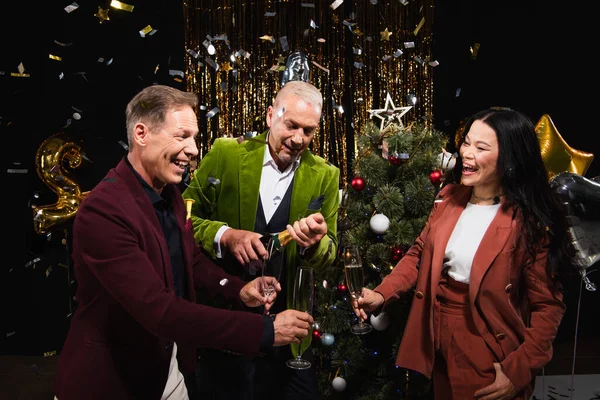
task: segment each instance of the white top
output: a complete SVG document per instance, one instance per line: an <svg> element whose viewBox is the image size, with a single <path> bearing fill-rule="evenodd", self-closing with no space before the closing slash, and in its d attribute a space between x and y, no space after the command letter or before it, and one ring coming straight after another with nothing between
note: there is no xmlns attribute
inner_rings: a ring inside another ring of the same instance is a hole
<svg viewBox="0 0 600 400"><path fill-rule="evenodd" d="M282 173L278 168L274 160L271 155L267 143L264 155L260 184L260 196L266 223L268 223L272 217L289 187L300 162L299 158L290 164ZM217 231L214 239L214 243L217 258L222 258L220 244L220 240L224 232L231 227L224 225Z"/></svg>
<svg viewBox="0 0 600 400"><path fill-rule="evenodd" d="M500 204L492 205L479 205L468 203L466 207L463 211L453 231L446 247L443 268L449 268L448 273L454 280L468 284L470 280L470 273L474 256L486 231L500 208Z"/></svg>

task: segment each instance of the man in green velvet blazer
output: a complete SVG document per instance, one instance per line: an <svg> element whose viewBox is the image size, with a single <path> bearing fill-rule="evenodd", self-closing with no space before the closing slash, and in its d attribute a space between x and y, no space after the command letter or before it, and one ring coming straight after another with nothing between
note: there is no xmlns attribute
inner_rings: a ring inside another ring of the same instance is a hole
<svg viewBox="0 0 600 400"><path fill-rule="evenodd" d="M195 237L207 253L217 260L228 272L251 278L253 266L268 254L260 240L263 232L257 232L257 226L270 227L273 220L282 217L281 212L287 212L282 227L290 233L294 241L285 247L282 297L278 297L279 307L274 306L274 311L290 305L296 267L302 262L318 270L332 264L337 254L337 217L339 202L339 168L307 150L321 119L322 95L312 84L293 80L285 84L268 110L266 120L269 130L258 136L246 139L218 138L201 161L188 187L183 193L184 198L194 200L191 215ZM284 360L292 355L286 347L287 353L268 354L247 373L248 367L241 367L248 382L250 374L254 379L253 390L241 383L239 392L223 394L223 398L251 398L238 393L244 390L253 391L262 398L272 398L263 392L268 389L277 399L318 398L314 365L310 370L298 371L286 367ZM222 362L228 370L226 380L218 383L220 373L216 373L212 385L230 388L237 388L231 360ZM212 360L208 368L218 372L218 361ZM271 367L261 368L268 359ZM206 371L202 371L202 379L206 380ZM262 387L261 379L269 382ZM311 357L310 349L304 356Z"/></svg>

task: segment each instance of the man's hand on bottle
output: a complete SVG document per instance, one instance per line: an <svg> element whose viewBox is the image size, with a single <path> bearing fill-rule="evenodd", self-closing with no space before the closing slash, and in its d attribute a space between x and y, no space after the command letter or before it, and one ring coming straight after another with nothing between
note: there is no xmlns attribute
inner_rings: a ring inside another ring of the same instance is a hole
<svg viewBox="0 0 600 400"><path fill-rule="evenodd" d="M271 308L277 296L277 292L281 291L281 284L273 277L266 276L264 277L259 277L247 283L240 291L240 300L248 307L257 307L261 305L264 305L266 313ZM275 292L269 296L265 296L263 292L263 288L268 285L271 285L275 287Z"/></svg>
<svg viewBox="0 0 600 400"><path fill-rule="evenodd" d="M294 225L287 225L287 229L288 231L299 246L307 248L317 244L327 233L327 225L323 216L321 213L317 212L294 222Z"/></svg>
<svg viewBox="0 0 600 400"><path fill-rule="evenodd" d="M228 229L223 234L221 238L221 245L237 259L240 264L247 265L252 261L264 260L269 254L259 239L263 236L258 233L249 231L234 229Z"/></svg>
<svg viewBox="0 0 600 400"><path fill-rule="evenodd" d="M311 315L305 312L289 309L277 314L273 322L274 326L274 342L273 346L280 346L292 343L300 343L303 338L309 335L310 329L314 321Z"/></svg>

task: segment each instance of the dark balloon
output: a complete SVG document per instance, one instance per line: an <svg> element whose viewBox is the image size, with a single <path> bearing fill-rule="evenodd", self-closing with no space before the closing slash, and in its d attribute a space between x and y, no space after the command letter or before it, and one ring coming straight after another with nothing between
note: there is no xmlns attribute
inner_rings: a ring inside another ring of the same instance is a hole
<svg viewBox="0 0 600 400"><path fill-rule="evenodd" d="M567 206L569 226L569 234L576 251L576 262L588 291L596 291L596 285L590 281L587 275L587 269L600 260L600 184L596 179L592 180L571 172L563 172L554 176L550 181L551 186L559 195Z"/></svg>
<svg viewBox="0 0 600 400"><path fill-rule="evenodd" d="M307 55L301 52L294 52L287 57L285 69L281 75L281 87L283 87L287 82L292 81L299 81L310 82L309 78L310 70L308 59Z"/></svg>

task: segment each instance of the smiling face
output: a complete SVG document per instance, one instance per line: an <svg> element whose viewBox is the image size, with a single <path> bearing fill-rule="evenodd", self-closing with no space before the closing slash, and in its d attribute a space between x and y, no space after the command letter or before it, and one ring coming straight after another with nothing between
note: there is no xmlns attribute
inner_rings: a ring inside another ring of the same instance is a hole
<svg viewBox="0 0 600 400"><path fill-rule="evenodd" d="M135 149L138 149L133 158L139 160L137 164L130 158L132 164L138 173L159 193L166 184L179 184L185 171L192 158L199 154L195 139L198 133L198 128L196 115L190 106L184 106L178 109L172 109L166 113L164 123L151 127L141 122L137 123L134 129Z"/></svg>
<svg viewBox="0 0 600 400"><path fill-rule="evenodd" d="M274 105L269 107L267 114L267 125L270 129L268 140L269 142L269 149L273 158L280 170L284 170L293 162L299 158L302 153L309 145L318 127L321 114L321 108L302 99L292 92L287 92L279 96Z"/></svg>
<svg viewBox="0 0 600 400"><path fill-rule="evenodd" d="M491 127L481 120L475 120L466 135L463 143L460 148L460 154L462 159L463 165L461 181L463 185L474 187L474 193L480 197L493 197L501 193L500 178L497 173L497 165L499 149L496 132Z"/></svg>

